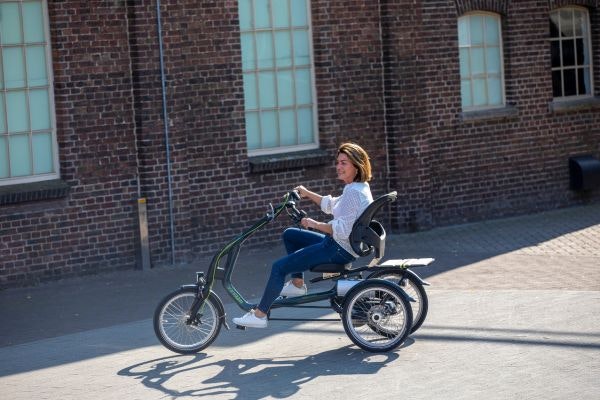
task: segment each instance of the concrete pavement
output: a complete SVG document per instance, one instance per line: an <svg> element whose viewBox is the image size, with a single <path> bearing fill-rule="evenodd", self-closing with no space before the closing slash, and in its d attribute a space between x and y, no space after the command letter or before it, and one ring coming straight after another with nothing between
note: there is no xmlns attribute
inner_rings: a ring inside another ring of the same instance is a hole
<svg viewBox="0 0 600 400"><path fill-rule="evenodd" d="M195 356L177 356L160 346L154 336L150 318L159 299L180 284L193 281L195 268L190 266L146 271L132 271L66 280L30 288L0 291L0 397L8 399L102 399L118 397L132 399L196 398L237 399L387 398L400 395L413 399L598 399L600 368L600 203L532 215L435 229L427 232L387 236L386 259L433 256L437 262L417 272L433 284L428 289L430 308L426 323L397 351L386 354L369 354L351 345L340 322L272 322L268 330L223 331L212 346ZM235 284L247 298L257 298L261 293L271 261L283 253L281 246L242 254ZM294 316L333 316L330 311L294 310ZM242 311L227 303L228 319ZM276 310L277 317L287 311Z"/></svg>

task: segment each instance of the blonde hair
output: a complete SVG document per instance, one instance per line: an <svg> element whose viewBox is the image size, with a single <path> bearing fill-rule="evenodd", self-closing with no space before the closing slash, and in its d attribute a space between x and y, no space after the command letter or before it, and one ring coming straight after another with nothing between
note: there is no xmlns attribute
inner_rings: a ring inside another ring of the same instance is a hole
<svg viewBox="0 0 600 400"><path fill-rule="evenodd" d="M371 170L371 166L368 154L362 147L354 143L348 142L340 145L337 152L337 156L341 153L345 154L358 171L356 176L354 179L355 182L367 182L372 179Z"/></svg>

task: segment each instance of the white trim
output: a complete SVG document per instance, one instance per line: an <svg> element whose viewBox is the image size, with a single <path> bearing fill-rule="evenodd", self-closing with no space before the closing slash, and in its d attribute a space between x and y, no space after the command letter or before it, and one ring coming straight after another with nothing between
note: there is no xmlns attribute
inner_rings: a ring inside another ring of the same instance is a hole
<svg viewBox="0 0 600 400"><path fill-rule="evenodd" d="M272 155L285 153L302 151L307 150L314 150L319 148L319 144L305 144L307 145L288 146L284 146L269 148L253 150L248 150L248 155L251 157L255 156Z"/></svg>
<svg viewBox="0 0 600 400"><path fill-rule="evenodd" d="M58 146L57 133L57 127L55 106L54 85L54 78L52 62L52 43L49 26L50 26L50 21L47 4L47 0L43 0L42 5L46 38L46 54L47 74L48 84L49 108L52 136L53 155L54 167L54 173L53 175L54 179L60 178L60 167Z"/></svg>

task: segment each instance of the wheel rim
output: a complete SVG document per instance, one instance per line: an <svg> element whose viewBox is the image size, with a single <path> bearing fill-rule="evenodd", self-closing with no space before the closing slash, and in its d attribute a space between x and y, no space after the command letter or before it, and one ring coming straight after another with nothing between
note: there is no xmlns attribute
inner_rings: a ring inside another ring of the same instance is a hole
<svg viewBox="0 0 600 400"><path fill-rule="evenodd" d="M405 304L396 292L384 287L366 288L353 295L347 307L350 312L346 313L346 324L353 338L369 349L387 348L392 344L401 340L408 328Z"/></svg>
<svg viewBox="0 0 600 400"><path fill-rule="evenodd" d="M416 300L415 302L410 302L411 307L413 316L413 321L419 321L422 311L422 300L420 291L416 288L414 284L409 278L405 277L402 279L396 274L390 273L392 274L382 275L376 278L389 281L397 284L404 290L407 295Z"/></svg>
<svg viewBox="0 0 600 400"><path fill-rule="evenodd" d="M206 301L203 308L198 315L198 323L192 324L185 323L189 318L188 312L195 298L195 294L191 293L182 293L175 297L165 304L161 310L159 317L160 322L159 326L162 337L172 346L183 350L196 348L202 345L212 338L218 327L218 319L216 310L211 301Z"/></svg>

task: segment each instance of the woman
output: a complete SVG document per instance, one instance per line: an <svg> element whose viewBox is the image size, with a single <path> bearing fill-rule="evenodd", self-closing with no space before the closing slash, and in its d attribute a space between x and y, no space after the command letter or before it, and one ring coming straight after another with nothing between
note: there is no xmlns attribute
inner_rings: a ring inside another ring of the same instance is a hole
<svg viewBox="0 0 600 400"><path fill-rule="evenodd" d="M270 276L262 298L257 308L238 318L233 318L234 323L241 326L261 328L267 327L267 314L274 301L281 295L290 297L302 295L306 293L302 272L320 264L328 263L345 264L354 260L358 257L351 247L349 238L354 222L373 200L368 182L372 178L369 157L365 150L353 143L344 143L338 148L336 160L336 170L338 178L346 184L340 197L322 196L301 186L295 188L302 198L308 198L321 207L322 211L333 216L333 220L326 223L309 218L302 218L301 227L313 229L313 231L290 228L284 232L283 239L288 255L278 260L273 264ZM284 286L285 277L291 273L293 279Z"/></svg>

